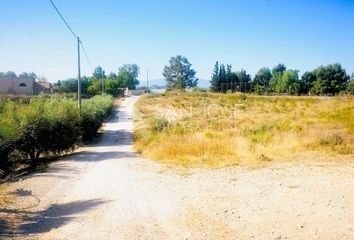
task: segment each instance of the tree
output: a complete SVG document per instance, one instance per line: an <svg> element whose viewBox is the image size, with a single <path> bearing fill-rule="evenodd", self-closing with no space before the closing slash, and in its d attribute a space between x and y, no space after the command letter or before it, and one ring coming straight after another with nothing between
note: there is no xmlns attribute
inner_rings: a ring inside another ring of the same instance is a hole
<svg viewBox="0 0 354 240"><path fill-rule="evenodd" d="M283 64L279 64L273 68L272 71L272 76L269 82L269 90L275 92L277 92L277 87L279 84L282 78L283 73L286 71L286 66Z"/></svg>
<svg viewBox="0 0 354 240"><path fill-rule="evenodd" d="M56 85L57 86L57 90L58 92L67 93L72 93L77 92L77 79L68 79L66 80L60 81L60 79Z"/></svg>
<svg viewBox="0 0 354 240"><path fill-rule="evenodd" d="M127 71L120 71L117 77L117 81L120 87L126 87L130 89L135 89L137 84L138 84L134 78L133 74Z"/></svg>
<svg viewBox="0 0 354 240"><path fill-rule="evenodd" d="M228 88L227 87L228 83L227 85L226 73L226 69L224 64L222 64L220 65L219 74L219 78L221 86L221 91L223 92L227 92Z"/></svg>
<svg viewBox="0 0 354 240"><path fill-rule="evenodd" d="M138 78L140 71L139 66L136 64L124 64L123 66L119 68L119 73L126 72L127 72L131 73L134 79L136 80Z"/></svg>
<svg viewBox="0 0 354 240"><path fill-rule="evenodd" d="M242 82L250 82L252 80L250 75L248 74L247 73L244 69L241 69L241 71L239 71L236 73L239 81Z"/></svg>
<svg viewBox="0 0 354 240"><path fill-rule="evenodd" d="M311 72L306 72L303 74L299 83L300 84L299 89L299 93L302 94L309 94L310 90L312 89L314 81L316 80L316 75L313 71Z"/></svg>
<svg viewBox="0 0 354 240"><path fill-rule="evenodd" d="M232 66L228 64L226 64L226 67L225 80L226 83L231 83L232 81Z"/></svg>
<svg viewBox="0 0 354 240"><path fill-rule="evenodd" d="M118 81L113 79L107 79L105 82L105 91L106 93L111 95L115 97L122 95L122 91Z"/></svg>
<svg viewBox="0 0 354 240"><path fill-rule="evenodd" d="M222 92L220 91L226 92L229 90L234 90L232 89L233 83L239 82L239 79L236 72L232 72L232 66L228 64L224 65L224 64L219 65L218 61L214 66L213 75L212 75L210 83L211 83L210 90L213 92Z"/></svg>
<svg viewBox="0 0 354 240"><path fill-rule="evenodd" d="M5 77L12 77L16 78L17 76L15 72L9 71L5 73L4 76Z"/></svg>
<svg viewBox="0 0 354 240"><path fill-rule="evenodd" d="M113 80L117 78L117 74L113 72L112 72L108 75L108 79L109 79Z"/></svg>
<svg viewBox="0 0 354 240"><path fill-rule="evenodd" d="M220 70L218 61L216 61L211 79L210 84L210 91L215 92L220 92L221 90L221 84L219 76L219 70Z"/></svg>
<svg viewBox="0 0 354 240"><path fill-rule="evenodd" d="M36 80L37 76L35 73L31 72L31 73L24 72L22 73L17 77L21 78L30 79L34 81Z"/></svg>
<svg viewBox="0 0 354 240"><path fill-rule="evenodd" d="M136 89L136 87L139 83L138 78L137 80L139 73L139 69L138 65L134 64L126 64L119 68L117 79L122 87L127 87L130 89Z"/></svg>
<svg viewBox="0 0 354 240"><path fill-rule="evenodd" d="M279 75L283 74L286 70L286 66L283 64L279 64L272 69L272 74L275 75Z"/></svg>
<svg viewBox="0 0 354 240"><path fill-rule="evenodd" d="M257 72L254 78L254 84L257 85L266 86L268 85L270 80L272 77L272 73L270 69L266 67L263 67Z"/></svg>
<svg viewBox="0 0 354 240"><path fill-rule="evenodd" d="M196 87L198 83L198 79L195 76L196 72L195 70L191 68L192 64L191 65L187 59L188 58L183 57L180 55L171 58L169 61L170 66L166 66L164 67L163 76L164 76L167 83L167 89L171 90L172 89L178 89L182 90L188 87L189 88Z"/></svg>
<svg viewBox="0 0 354 240"><path fill-rule="evenodd" d="M337 64L332 64L325 66L321 66L314 70L314 71L316 75L316 79L312 88L311 91L316 94L319 94L334 95L342 91L346 91L348 83L350 78L349 76L339 63L335 63Z"/></svg>
<svg viewBox="0 0 354 240"><path fill-rule="evenodd" d="M276 86L276 92L280 93L297 94L298 94L299 88L298 70L288 70L282 73L280 80Z"/></svg>
<svg viewBox="0 0 354 240"><path fill-rule="evenodd" d="M249 92L251 89L251 82L252 80L251 75L247 74L247 72L243 69L241 69L241 71L236 72L237 77L240 84L239 86L239 90L242 92Z"/></svg>
<svg viewBox="0 0 354 240"><path fill-rule="evenodd" d="M93 75L93 77L98 78L96 79L106 78L105 73L105 72L101 66L97 66L94 70Z"/></svg>
<svg viewBox="0 0 354 240"><path fill-rule="evenodd" d="M354 95L354 78L352 78L350 82L348 84L347 88L347 92L352 95Z"/></svg>
<svg viewBox="0 0 354 240"><path fill-rule="evenodd" d="M81 79L81 91L83 95L85 95L89 93L88 89L91 84L92 84L92 80L88 77L84 76Z"/></svg>
<svg viewBox="0 0 354 240"><path fill-rule="evenodd" d="M90 93L90 95L94 95L98 94L102 92L102 84L100 79L93 77L91 80L91 82L87 89L88 93Z"/></svg>

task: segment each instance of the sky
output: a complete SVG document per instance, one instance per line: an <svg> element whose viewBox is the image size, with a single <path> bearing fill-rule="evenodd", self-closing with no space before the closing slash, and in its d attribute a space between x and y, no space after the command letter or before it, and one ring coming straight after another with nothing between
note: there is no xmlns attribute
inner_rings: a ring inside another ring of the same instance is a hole
<svg viewBox="0 0 354 240"><path fill-rule="evenodd" d="M354 0L196 0L180 0L176 1L158 0L53 0L74 31L82 40L91 64L82 56L82 75L91 75L94 67L100 65L108 72L117 72L119 67L126 63L137 63L140 67L140 79L143 83L146 78L146 70L149 69L149 79L163 79L162 70L172 56L182 55L188 58L200 79L210 79L215 61L231 64L234 71L244 69L253 76L262 67L272 67L279 63L283 63L290 69L297 69L302 73L322 65L340 62L349 73L354 72ZM0 0L0 71L33 72L40 76L44 76L51 82L77 76L77 42L56 13L49 0Z"/></svg>

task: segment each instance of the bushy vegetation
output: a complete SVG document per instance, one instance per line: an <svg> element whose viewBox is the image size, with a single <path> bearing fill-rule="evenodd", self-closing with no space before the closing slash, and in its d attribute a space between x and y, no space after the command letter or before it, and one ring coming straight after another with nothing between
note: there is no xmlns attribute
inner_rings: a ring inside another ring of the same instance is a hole
<svg viewBox="0 0 354 240"><path fill-rule="evenodd" d="M24 113L20 124L17 145L18 149L27 156L29 156L33 163L37 162L38 158L42 155L60 154L73 148L78 141L81 133L80 128L80 113L77 105L74 101L59 97L48 99L41 97L33 98Z"/></svg>
<svg viewBox="0 0 354 240"><path fill-rule="evenodd" d="M81 89L83 96L87 97L91 97L95 95L100 94L104 91L106 93L116 97L124 95L124 88L135 89L139 83L138 79L139 71L139 67L135 64L126 64L119 68L118 73L111 73L107 76L102 67L97 66L90 77L83 76L81 80ZM60 80L55 84L57 92L62 93L77 93L77 79L68 79L62 81Z"/></svg>
<svg viewBox="0 0 354 240"><path fill-rule="evenodd" d="M198 83L198 79L195 77L196 71L190 67L193 65L189 62L187 58L180 55L175 56L177 57L172 57L169 61L169 65L165 66L163 72L163 76L165 77L166 83L166 87L170 90L177 89L181 90L187 88L191 88L196 87Z"/></svg>
<svg viewBox="0 0 354 240"><path fill-rule="evenodd" d="M81 113L75 100L58 96L43 96L33 97L29 103L25 103L9 101L0 102L0 167L6 175L9 169L9 154L14 153L13 160L29 160L32 165L38 164L41 157L46 157L57 156L74 149L81 140L89 140L94 137L101 126L105 118L111 113L113 105L113 98L109 95L98 95L94 97L83 101Z"/></svg>
<svg viewBox="0 0 354 240"><path fill-rule="evenodd" d="M83 140L89 140L95 136L96 136L98 130L101 126L105 118L111 113L113 105L113 98L109 95L97 95L92 98L83 101L83 105L81 113L81 124L82 136Z"/></svg>
<svg viewBox="0 0 354 240"><path fill-rule="evenodd" d="M300 79L298 70L287 69L284 64L279 64L272 69L265 67L262 68L258 71L253 79L243 69L239 72L232 72L231 65L220 64L216 62L210 84L211 82L210 90L213 92L243 92L248 93L253 92L258 94L303 95L335 95L343 93L353 94L353 79L351 82L349 76L339 63L325 66L321 66L312 71L304 73Z"/></svg>
<svg viewBox="0 0 354 240"><path fill-rule="evenodd" d="M147 158L190 166L207 166L218 167L237 164L256 165L271 161L278 161L305 157L309 158L328 157L334 156L351 157L354 149L354 97L335 97L331 98L311 97L277 96L263 96L240 94L235 93L229 94L194 92L190 93L182 92L168 92L160 95L148 95L141 98L136 105L140 113L137 117L135 135L135 149Z"/></svg>

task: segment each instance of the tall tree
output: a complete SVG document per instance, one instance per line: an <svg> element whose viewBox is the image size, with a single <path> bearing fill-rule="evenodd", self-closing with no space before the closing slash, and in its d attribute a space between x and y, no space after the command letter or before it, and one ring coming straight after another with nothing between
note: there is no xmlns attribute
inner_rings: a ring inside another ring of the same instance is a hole
<svg viewBox="0 0 354 240"><path fill-rule="evenodd" d="M2 76L7 77L12 77L16 78L17 76L15 72L9 71L7 72Z"/></svg>
<svg viewBox="0 0 354 240"><path fill-rule="evenodd" d="M124 64L123 66L119 68L118 74L117 78L121 85L122 83L124 87L128 87L130 89L136 89L136 87L139 83L138 77L140 72L139 67L137 64Z"/></svg>
<svg viewBox="0 0 354 240"><path fill-rule="evenodd" d="M98 78L96 79L106 78L105 73L105 72L101 66L97 66L94 70L93 75L93 77Z"/></svg>
<svg viewBox="0 0 354 240"><path fill-rule="evenodd" d="M232 81L232 66L228 64L226 64L226 68L225 81L227 83L231 83Z"/></svg>
<svg viewBox="0 0 354 240"><path fill-rule="evenodd" d="M226 77L226 69L224 64L221 64L220 67L219 73L219 77L221 85L221 90L222 92L226 92L228 90L228 86L226 85L228 85Z"/></svg>
<svg viewBox="0 0 354 240"><path fill-rule="evenodd" d="M354 79L352 79L348 84L347 88L347 92L352 95L354 95Z"/></svg>
<svg viewBox="0 0 354 240"><path fill-rule="evenodd" d="M77 92L77 79L69 79L65 80L59 80L57 84L56 84L58 93L59 92L66 93Z"/></svg>
<svg viewBox="0 0 354 240"><path fill-rule="evenodd" d="M347 87L350 78L349 76L339 63L335 63L337 64L332 64L325 66L321 66L314 70L316 77L313 87L311 91L317 94L335 95L336 94L342 91L345 91Z"/></svg>
<svg viewBox="0 0 354 240"><path fill-rule="evenodd" d="M273 68L272 71L272 76L269 83L269 90L272 91L276 92L279 88L279 86L277 89L277 87L280 83L281 82L283 73L286 71L286 66L283 64L279 64Z"/></svg>
<svg viewBox="0 0 354 240"><path fill-rule="evenodd" d="M279 81L276 86L276 92L279 93L298 94L299 90L299 86L298 71L296 70L288 70L284 72L283 72Z"/></svg>
<svg viewBox="0 0 354 240"><path fill-rule="evenodd" d="M246 70L242 69L241 70L241 71L236 72L237 77L239 82L238 90L242 92L249 92L251 89L251 82L252 80L251 75L246 72Z"/></svg>
<svg viewBox="0 0 354 240"><path fill-rule="evenodd" d="M193 65L189 62L187 58L183 57L179 55L175 57L171 57L169 61L169 66L165 66L164 68L163 75L164 76L167 83L167 89L171 90L172 89L184 89L188 87L190 88L193 87L197 86L199 80L195 77L196 71L190 67Z"/></svg>
<svg viewBox="0 0 354 240"><path fill-rule="evenodd" d="M119 73L117 77L117 80L120 86L124 87L128 87L130 89L135 89L136 87L136 83L134 77L130 72L126 71L123 71Z"/></svg>
<svg viewBox="0 0 354 240"><path fill-rule="evenodd" d="M242 83L246 83L251 81L252 79L250 74L247 74L246 70L242 69L240 69L242 70L236 73L238 77L238 80Z"/></svg>
<svg viewBox="0 0 354 240"><path fill-rule="evenodd" d="M211 79L210 84L210 90L213 92L220 92L221 90L221 84L219 76L219 72L220 70L218 61L216 61Z"/></svg>
<svg viewBox="0 0 354 240"><path fill-rule="evenodd" d="M283 74L286 70L286 66L283 64L279 64L272 69L272 74L275 75L279 75Z"/></svg>
<svg viewBox="0 0 354 240"><path fill-rule="evenodd" d="M270 69L266 67L263 67L257 72L254 78L254 84L257 85L257 84L262 86L266 86L268 85L270 80L272 77L272 73Z"/></svg>
<svg viewBox="0 0 354 240"><path fill-rule="evenodd" d="M300 84L299 89L299 93L302 94L309 94L311 89L312 89L314 81L316 80L316 74L312 71L310 72L306 72L303 74L299 83Z"/></svg>
<svg viewBox="0 0 354 240"><path fill-rule="evenodd" d="M138 65L136 64L125 64L121 67L120 67L118 72L120 73L124 72L128 72L132 75L135 80L137 80L140 73L140 69Z"/></svg>

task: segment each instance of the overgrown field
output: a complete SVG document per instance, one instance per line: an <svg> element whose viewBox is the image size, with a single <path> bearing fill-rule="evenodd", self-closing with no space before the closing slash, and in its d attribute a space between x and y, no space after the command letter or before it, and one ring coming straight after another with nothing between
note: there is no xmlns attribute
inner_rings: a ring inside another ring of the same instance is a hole
<svg viewBox="0 0 354 240"><path fill-rule="evenodd" d="M23 102L19 101L6 100L0 101L0 170L3 175L9 172L10 168L19 163L28 162L34 166L38 164L42 158L57 156L63 153L73 150L79 142L92 139L96 134L106 117L111 113L113 105L113 98L108 95L98 95L90 99L84 100L80 111L76 101L72 99L60 96L44 96L34 97Z"/></svg>
<svg viewBox="0 0 354 240"><path fill-rule="evenodd" d="M191 93L172 92L164 94L143 96L136 104L137 110L135 122L135 149L145 157L152 159L188 166L205 166L218 167L242 164L256 165L267 162L295 159L305 155L314 159L323 156L333 159L343 156L347 158L353 158L354 142L354 97L335 97L331 98L309 97L261 96L238 94L219 94L195 92Z"/></svg>

